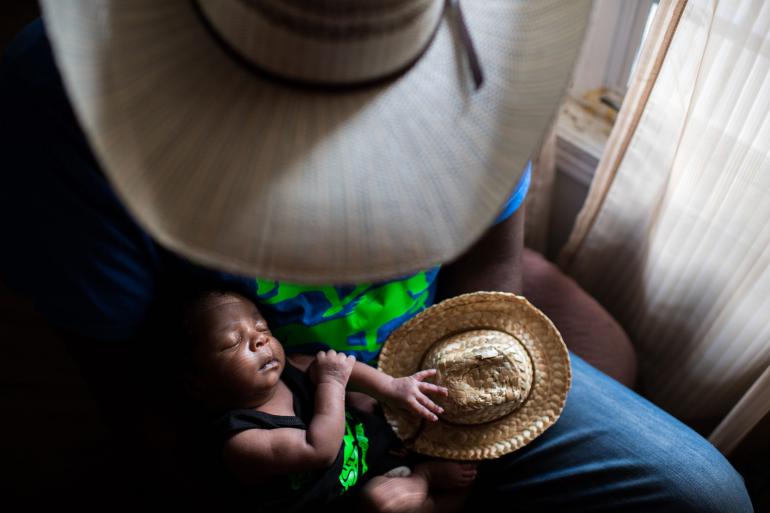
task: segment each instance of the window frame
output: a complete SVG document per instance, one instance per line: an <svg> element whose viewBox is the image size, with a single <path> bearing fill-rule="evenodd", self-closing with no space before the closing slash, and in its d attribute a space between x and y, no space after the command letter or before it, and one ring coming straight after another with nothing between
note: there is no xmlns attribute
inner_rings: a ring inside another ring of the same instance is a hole
<svg viewBox="0 0 770 513"><path fill-rule="evenodd" d="M574 70L572 83L568 93L574 97L579 98L587 91L602 87L612 89L623 95L627 90L627 84L641 44L641 40L653 5L659 0L595 0L591 16L591 20L584 44Z"/></svg>

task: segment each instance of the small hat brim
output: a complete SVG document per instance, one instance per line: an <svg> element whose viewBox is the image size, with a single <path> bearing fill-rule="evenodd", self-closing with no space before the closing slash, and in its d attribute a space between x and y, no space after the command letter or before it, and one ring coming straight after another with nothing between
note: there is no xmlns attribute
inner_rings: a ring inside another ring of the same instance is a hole
<svg viewBox="0 0 770 513"><path fill-rule="evenodd" d="M419 453L443 458L459 460L476 460L497 458L525 446L540 435L558 419L563 409L571 381L571 373L568 351L558 331L550 320L524 298L513 294L494 292L478 292L451 298L425 310L392 333L383 347L378 366L384 372L395 377L409 376L421 370L423 357L430 347L448 337L462 332L481 329L498 330L514 337L524 346L533 363L533 382L528 397L518 409L496 420L475 425L456 425L440 419L436 422L424 422L404 412L385 407L386 417L398 436L409 443L410 448Z"/></svg>

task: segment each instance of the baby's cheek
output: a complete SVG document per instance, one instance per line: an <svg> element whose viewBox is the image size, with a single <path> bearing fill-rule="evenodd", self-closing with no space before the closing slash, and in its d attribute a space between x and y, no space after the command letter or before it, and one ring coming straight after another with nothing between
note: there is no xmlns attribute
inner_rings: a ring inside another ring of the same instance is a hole
<svg viewBox="0 0 770 513"><path fill-rule="evenodd" d="M219 358L214 366L212 366L212 371L211 375L213 380L221 384L230 384L234 381L237 381L238 376L243 372L244 365L242 363L230 358Z"/></svg>

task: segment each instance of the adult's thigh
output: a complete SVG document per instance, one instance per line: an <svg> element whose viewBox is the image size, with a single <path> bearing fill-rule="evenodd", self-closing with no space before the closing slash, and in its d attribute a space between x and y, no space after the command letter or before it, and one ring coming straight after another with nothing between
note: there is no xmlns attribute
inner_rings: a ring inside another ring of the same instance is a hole
<svg viewBox="0 0 770 513"><path fill-rule="evenodd" d="M725 458L706 440L679 421L617 382L603 374L575 355L571 355L573 371L573 383L560 419L539 438L526 447L498 460L481 465L476 495L479 501L488 501L495 510L587 512L723 512L740 513L753 510L742 478Z"/></svg>

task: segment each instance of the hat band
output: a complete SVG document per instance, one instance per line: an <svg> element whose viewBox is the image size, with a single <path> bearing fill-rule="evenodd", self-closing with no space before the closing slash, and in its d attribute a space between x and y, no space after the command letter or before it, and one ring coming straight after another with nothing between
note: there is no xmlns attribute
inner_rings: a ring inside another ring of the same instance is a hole
<svg viewBox="0 0 770 513"><path fill-rule="evenodd" d="M465 51L464 52L468 60L468 63L474 80L475 90L481 88L484 79L480 61L474 45L460 6L460 0L446 0L446 6L454 17L460 39Z"/></svg>
<svg viewBox="0 0 770 513"><path fill-rule="evenodd" d="M342 2L332 3L327 2L320 5L309 2L293 7L291 3L300 4L295 0L284 0L280 2L265 0L240 0L275 25L305 37L323 40L350 41L375 37L379 35L403 30L418 20L437 0L398 0L382 5L358 1L352 4Z"/></svg>
<svg viewBox="0 0 770 513"><path fill-rule="evenodd" d="M384 23L332 28L311 23L300 23L296 16L291 18L254 0L191 0L193 9L219 46L234 60L249 70L267 78L291 85L324 89L345 90L382 84L403 74L418 62L430 46L439 28L444 11L448 9L455 23L460 43L467 57L476 89L482 85L483 77L479 61L457 0L448 0L422 4ZM280 49L291 49L282 53Z"/></svg>

